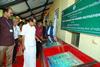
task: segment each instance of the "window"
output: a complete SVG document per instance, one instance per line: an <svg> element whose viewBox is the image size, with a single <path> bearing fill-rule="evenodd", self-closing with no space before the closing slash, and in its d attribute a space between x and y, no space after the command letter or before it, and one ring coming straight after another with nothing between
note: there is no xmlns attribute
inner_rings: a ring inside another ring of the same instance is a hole
<svg viewBox="0 0 100 67"><path fill-rule="evenodd" d="M80 33L78 33L72 32L72 37L71 44L75 45L77 48L79 45L79 43Z"/></svg>

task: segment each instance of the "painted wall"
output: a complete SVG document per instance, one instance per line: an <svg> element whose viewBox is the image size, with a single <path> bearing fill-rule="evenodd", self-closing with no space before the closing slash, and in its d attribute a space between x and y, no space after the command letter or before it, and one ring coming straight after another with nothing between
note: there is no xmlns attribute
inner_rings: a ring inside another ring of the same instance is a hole
<svg viewBox="0 0 100 67"><path fill-rule="evenodd" d="M2 10L0 10L0 18L2 15Z"/></svg>
<svg viewBox="0 0 100 67"><path fill-rule="evenodd" d="M100 37L89 35L83 34L79 35L82 36L80 38L79 49L83 52L92 57L98 61L100 62Z"/></svg>
<svg viewBox="0 0 100 67"><path fill-rule="evenodd" d="M60 8L60 13L62 13L63 10L68 7L72 5L72 3L73 5L75 0L60 0L60 4L61 8L60 6L61 10ZM60 34L63 35L65 38L64 42L65 41L67 43L71 44L72 33L68 31L64 31ZM61 22L61 16L60 18L60 24ZM64 35L62 34L65 33ZM61 15L63 14L59 14ZM61 27L61 25L59 26ZM62 28L60 28L60 29L61 29Z"/></svg>
<svg viewBox="0 0 100 67"><path fill-rule="evenodd" d="M51 7L49 13L50 14L49 19L52 20L53 20L54 12L58 7L59 9L59 17L57 25L57 37L61 39L67 43L71 44L72 45L71 43L72 33L68 31L61 30L61 17L62 13L61 15L62 11L63 10L73 4L74 4L75 0L54 0L54 3ZM100 40L100 37L95 36L86 34L80 34L80 37L79 48L77 48L86 54L90 56L98 61L100 61L100 42L99 44Z"/></svg>

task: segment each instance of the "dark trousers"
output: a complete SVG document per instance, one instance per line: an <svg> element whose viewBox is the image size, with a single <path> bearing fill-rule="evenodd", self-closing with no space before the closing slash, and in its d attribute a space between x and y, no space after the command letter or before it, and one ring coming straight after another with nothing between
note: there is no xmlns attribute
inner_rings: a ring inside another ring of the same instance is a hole
<svg viewBox="0 0 100 67"><path fill-rule="evenodd" d="M18 47L18 39L15 39L15 45L13 51L13 58L12 62L14 62L16 60L16 56Z"/></svg>
<svg viewBox="0 0 100 67"><path fill-rule="evenodd" d="M36 55L37 59L42 52L42 43L41 43L38 41L36 41L36 50L37 48Z"/></svg>

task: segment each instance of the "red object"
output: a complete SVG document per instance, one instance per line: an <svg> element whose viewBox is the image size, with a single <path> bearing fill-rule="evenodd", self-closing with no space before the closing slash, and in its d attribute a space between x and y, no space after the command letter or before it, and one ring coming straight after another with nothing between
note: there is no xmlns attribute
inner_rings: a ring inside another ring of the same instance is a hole
<svg viewBox="0 0 100 67"><path fill-rule="evenodd" d="M64 45L58 46L54 46L49 48L45 48L43 49L45 60L46 67L49 67L47 59L48 56L56 55L57 54L69 51L70 52L76 56L78 58L85 63L93 62L95 60L83 53L79 50L66 43L61 43ZM100 67L100 63L98 63L93 66L94 67Z"/></svg>
<svg viewBox="0 0 100 67"><path fill-rule="evenodd" d="M94 65L93 67L100 67L100 62L95 64Z"/></svg>

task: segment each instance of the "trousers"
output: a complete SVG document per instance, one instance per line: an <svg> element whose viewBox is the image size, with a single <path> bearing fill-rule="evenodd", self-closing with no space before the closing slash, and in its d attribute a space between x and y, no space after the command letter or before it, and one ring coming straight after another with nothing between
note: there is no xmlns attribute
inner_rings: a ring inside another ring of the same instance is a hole
<svg viewBox="0 0 100 67"><path fill-rule="evenodd" d="M10 46L0 46L0 67L4 67L3 60L4 62L4 56L6 53L6 67L12 67L12 61L13 51L14 45Z"/></svg>
<svg viewBox="0 0 100 67"><path fill-rule="evenodd" d="M13 63L16 59L16 57L18 46L18 39L15 39L15 43L13 51L13 57L12 61Z"/></svg>

